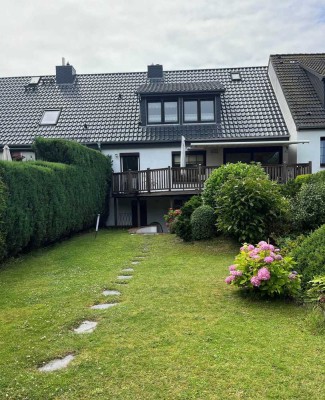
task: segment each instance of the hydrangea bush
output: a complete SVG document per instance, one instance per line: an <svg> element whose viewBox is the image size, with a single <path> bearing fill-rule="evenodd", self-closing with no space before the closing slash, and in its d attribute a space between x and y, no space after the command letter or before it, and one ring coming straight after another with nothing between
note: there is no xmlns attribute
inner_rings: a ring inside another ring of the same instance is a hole
<svg viewBox="0 0 325 400"><path fill-rule="evenodd" d="M244 244L240 249L240 253L236 256L234 264L228 267L230 274L225 280L226 284L231 284L263 295L272 297L278 295L285 295L293 297L299 293L300 289L300 277L294 269L295 263L291 257L284 257L280 254L280 250L262 240L255 246L251 244Z"/></svg>
<svg viewBox="0 0 325 400"><path fill-rule="evenodd" d="M169 229L170 233L175 233L174 224L176 220L176 218L182 214L181 210L179 209L177 209L169 208L168 213L164 215L164 219L166 223L167 228Z"/></svg>

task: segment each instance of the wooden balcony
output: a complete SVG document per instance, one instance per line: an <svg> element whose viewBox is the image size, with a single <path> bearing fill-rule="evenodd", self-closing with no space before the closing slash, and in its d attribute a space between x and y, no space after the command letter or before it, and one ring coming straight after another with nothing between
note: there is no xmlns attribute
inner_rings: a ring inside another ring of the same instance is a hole
<svg viewBox="0 0 325 400"><path fill-rule="evenodd" d="M189 194L200 193L203 188L205 180L209 177L213 170L220 166L197 166L199 167L173 168L170 167L157 169L150 169L138 171L131 171L113 174L112 190L113 196L118 197L166 195L175 194ZM311 162L302 164L287 164L262 166L271 179L280 183L285 183L299 175L310 174L312 170Z"/></svg>

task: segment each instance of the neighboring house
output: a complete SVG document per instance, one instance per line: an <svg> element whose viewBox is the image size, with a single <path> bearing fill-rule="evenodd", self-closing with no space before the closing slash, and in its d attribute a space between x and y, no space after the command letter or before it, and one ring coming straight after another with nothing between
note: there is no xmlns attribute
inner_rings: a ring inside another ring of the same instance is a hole
<svg viewBox="0 0 325 400"><path fill-rule="evenodd" d="M293 132L283 109L284 97L277 100L276 75L272 69L273 58L279 56L272 56L269 67L253 67L172 71L163 71L162 65L150 65L147 72L78 75L71 65L56 66L56 76L0 78L0 143L9 145L13 157L26 160L35 159L30 146L36 136L71 139L95 148L112 157L114 171L113 188L108 225L144 225L156 222L163 226L163 215L169 207L179 206L192 194L199 193L205 180L214 168L224 163L240 161L260 161L272 178L283 181L292 176L310 171L308 152L308 139ZM180 168L180 152L182 135L186 141L186 168ZM299 146L307 148L306 157L299 157ZM297 165L296 153L303 164Z"/></svg>
<svg viewBox="0 0 325 400"><path fill-rule="evenodd" d="M270 58L268 71L270 79L289 132L291 141L308 141L309 145L299 146L294 145L290 147L289 157L289 162L302 163L312 161L313 173L325 167L325 53L320 54L301 54L279 55L271 55Z"/></svg>

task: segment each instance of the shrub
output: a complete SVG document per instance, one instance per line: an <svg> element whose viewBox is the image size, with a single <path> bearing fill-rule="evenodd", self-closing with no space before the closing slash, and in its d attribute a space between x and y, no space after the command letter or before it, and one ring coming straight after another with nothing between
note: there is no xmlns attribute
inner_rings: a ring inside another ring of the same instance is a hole
<svg viewBox="0 0 325 400"><path fill-rule="evenodd" d="M302 276L302 285L305 289L307 285L314 277L321 275L325 275L325 225L323 225L306 238L299 247L294 250L291 254L294 258L297 263L296 269Z"/></svg>
<svg viewBox="0 0 325 400"><path fill-rule="evenodd" d="M192 196L181 208L181 215L179 215L175 221L174 226L175 231L176 235L183 239L185 241L192 241L192 232L190 219L192 214L195 209L202 205L202 198L199 196Z"/></svg>
<svg viewBox="0 0 325 400"><path fill-rule="evenodd" d="M254 176L255 178L267 176L264 171L258 164L247 164L239 162L235 164L227 163L214 170L206 181L204 185L204 189L202 195L203 200L204 204L208 205L216 209L216 196L218 191L223 184L231 177L236 177L240 179L249 176Z"/></svg>
<svg viewBox="0 0 325 400"><path fill-rule="evenodd" d="M274 246L269 244L264 241L260 241L256 247L250 244L246 244L240 249L240 253L236 256L234 264L229 267L230 275L224 280L228 284L232 284L239 287L258 294L262 296L269 296L271 297L279 295L291 296L292 297L298 295L300 290L300 277L297 272L293 270L295 263L291 257L282 257L279 249L275 249Z"/></svg>
<svg viewBox="0 0 325 400"><path fill-rule="evenodd" d="M238 178L234 176L229 177L227 182L224 183L218 191L216 198L217 207L216 211L217 215L217 227L222 233L227 234L242 242L256 242L259 237L268 238L271 233L281 229L281 225L285 222L288 215L289 205L288 201L281 195L278 183L273 182L265 175L258 177L249 175L243 178Z"/></svg>
<svg viewBox="0 0 325 400"><path fill-rule="evenodd" d="M202 205L193 211L190 221L191 225L192 234L192 238L195 240L208 239L214 236L216 231L215 224L215 214L213 208L207 205Z"/></svg>
<svg viewBox="0 0 325 400"><path fill-rule="evenodd" d="M177 217L179 217L181 215L181 211L182 210L178 209L169 208L168 213L164 215L164 219L168 228L170 233L175 233L175 224Z"/></svg>
<svg viewBox="0 0 325 400"><path fill-rule="evenodd" d="M306 232L317 228L325 223L325 182L320 182L311 183L303 185L292 203L292 207L293 223L296 230L299 231Z"/></svg>
<svg viewBox="0 0 325 400"><path fill-rule="evenodd" d="M311 181L311 174L306 174L308 175L300 175L298 176L294 179L289 180L287 183L283 184L280 185L281 191L283 195L289 198L293 199L299 192L303 184L308 183Z"/></svg>
<svg viewBox="0 0 325 400"><path fill-rule="evenodd" d="M19 163L13 162L0 162L0 174L8 190L8 195L5 201L5 209L3 215L3 229L6 243L0 257L11 256L27 248L38 247L55 241L63 237L90 227L94 222L97 213L101 213L105 221L106 202L111 172L110 161L103 155L97 151L89 149L76 143L60 140L53 140L37 139L35 145L36 153L45 160L48 154L52 162L55 154L59 154L60 162L65 160L60 151L66 154L69 165L44 161ZM51 144L54 150L51 154Z"/></svg>

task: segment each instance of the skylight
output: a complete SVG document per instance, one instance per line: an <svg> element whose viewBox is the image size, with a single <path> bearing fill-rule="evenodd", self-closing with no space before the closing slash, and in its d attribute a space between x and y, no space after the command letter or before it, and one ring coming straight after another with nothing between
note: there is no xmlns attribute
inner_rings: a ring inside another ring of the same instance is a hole
<svg viewBox="0 0 325 400"><path fill-rule="evenodd" d="M38 76L34 77L33 76L30 80L29 85L37 85L39 83L40 79L40 77Z"/></svg>
<svg viewBox="0 0 325 400"><path fill-rule="evenodd" d="M45 110L41 119L40 124L41 125L56 125L56 124L58 121L61 111L60 109L57 109L53 110Z"/></svg>
<svg viewBox="0 0 325 400"><path fill-rule="evenodd" d="M239 72L232 72L231 74L231 78L233 81L237 81L241 80L241 76Z"/></svg>

